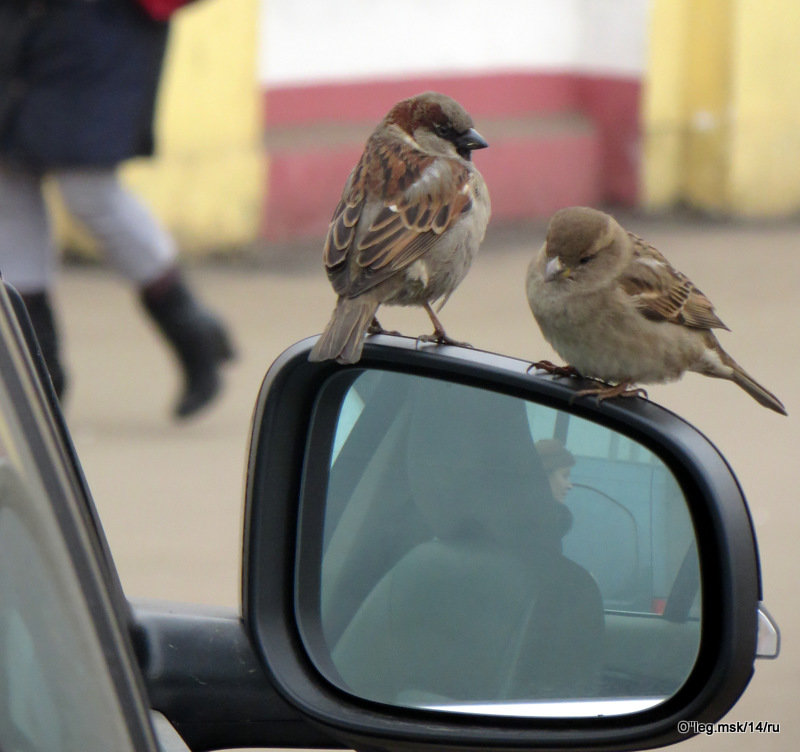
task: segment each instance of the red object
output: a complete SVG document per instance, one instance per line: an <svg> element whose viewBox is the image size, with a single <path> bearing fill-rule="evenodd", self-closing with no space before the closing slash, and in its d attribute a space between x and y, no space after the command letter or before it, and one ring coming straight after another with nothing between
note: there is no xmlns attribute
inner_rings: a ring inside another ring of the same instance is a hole
<svg viewBox="0 0 800 752"><path fill-rule="evenodd" d="M653 598L651 605L651 613L661 615L663 614L665 609L666 603L666 598Z"/></svg>
<svg viewBox="0 0 800 752"><path fill-rule="evenodd" d="M193 0L136 0L144 10L153 20L160 21L167 21L175 11L192 1Z"/></svg>

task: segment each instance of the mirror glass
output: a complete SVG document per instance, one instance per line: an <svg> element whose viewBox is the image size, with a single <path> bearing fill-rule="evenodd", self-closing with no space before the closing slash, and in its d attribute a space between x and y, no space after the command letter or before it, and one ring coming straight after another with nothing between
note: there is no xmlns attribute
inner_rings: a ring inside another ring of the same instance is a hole
<svg viewBox="0 0 800 752"><path fill-rule="evenodd" d="M317 418L318 446L309 449L321 471L305 483L297 592L301 632L312 659L330 682L359 697L397 706L498 715L580 717L631 713L656 705L674 694L692 671L700 640L701 592L694 530L681 488L666 465L644 446L606 427L545 405L464 385L401 373L351 369L330 379L319 404L328 404L327 419Z"/></svg>

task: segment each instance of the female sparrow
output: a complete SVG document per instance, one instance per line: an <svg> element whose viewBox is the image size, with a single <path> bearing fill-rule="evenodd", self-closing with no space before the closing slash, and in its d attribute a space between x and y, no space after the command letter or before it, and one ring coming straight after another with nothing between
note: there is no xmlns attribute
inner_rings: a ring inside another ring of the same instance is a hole
<svg viewBox="0 0 800 752"><path fill-rule="evenodd" d="M440 309L468 271L483 238L490 214L490 201L484 180L471 161L471 151L487 146L466 111L452 98L430 91L396 103L369 138L362 156L345 183L341 199L331 220L323 252L324 266L338 299L330 322L309 355L311 361L334 359L341 363L354 363L361 357L364 332L383 332L375 317L379 304L423 306L433 323L434 333L421 339L452 344L431 306L438 299Z"/></svg>
<svg viewBox="0 0 800 752"><path fill-rule="evenodd" d="M637 236L626 231L608 214L586 207L572 207L556 211L549 223L545 242L529 266L526 283L528 302L545 338L575 371L585 376L617 384L583 391L603 398L640 392L628 388L635 383L662 383L679 378L686 370L733 381L761 404L784 415L786 411L779 399L748 375L734 359L723 350L712 329L728 329L717 316L709 299L682 273L674 269L661 253Z"/></svg>

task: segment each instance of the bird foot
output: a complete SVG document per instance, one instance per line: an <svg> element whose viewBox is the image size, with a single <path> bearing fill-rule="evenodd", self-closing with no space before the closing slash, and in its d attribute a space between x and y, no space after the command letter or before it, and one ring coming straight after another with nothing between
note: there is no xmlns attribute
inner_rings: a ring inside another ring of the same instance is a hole
<svg viewBox="0 0 800 752"><path fill-rule="evenodd" d="M393 336L402 336L400 331L394 330L388 330L384 329L375 316L367 329L367 333L371 335L379 334L383 334Z"/></svg>
<svg viewBox="0 0 800 752"><path fill-rule="evenodd" d="M470 343L458 341L451 338L447 335L439 319L431 307L430 303L426 301L423 306L429 317L434 327L433 333L429 335L420 335L417 339L417 343L432 343L442 345L449 345L468 348L472 349L474 347Z"/></svg>
<svg viewBox="0 0 800 752"><path fill-rule="evenodd" d="M566 364L562 366L558 366L547 360L542 360L534 362L526 369L529 374L533 370L541 370L558 377L581 377L581 374L573 366Z"/></svg>
<svg viewBox="0 0 800 752"><path fill-rule="evenodd" d="M602 386L580 390L573 395L576 398L584 396L596 396L598 403L610 398L621 397L641 397L646 399L648 395L645 389L638 387L633 387L631 382L623 381L616 385L610 385L600 382Z"/></svg>
<svg viewBox="0 0 800 752"><path fill-rule="evenodd" d="M417 337L417 343L431 343L439 345L448 345L467 348L474 349L470 343L456 340L450 337L442 330L436 330L431 334L424 334Z"/></svg>

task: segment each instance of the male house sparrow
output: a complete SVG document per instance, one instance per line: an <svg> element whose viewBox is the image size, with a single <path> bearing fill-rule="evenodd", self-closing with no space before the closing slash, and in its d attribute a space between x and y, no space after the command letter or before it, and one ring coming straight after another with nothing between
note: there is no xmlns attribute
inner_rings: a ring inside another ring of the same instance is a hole
<svg viewBox="0 0 800 752"><path fill-rule="evenodd" d="M467 112L454 99L430 91L396 103L369 138L362 155L345 184L341 198L331 220L323 252L324 266L338 299L332 318L308 358L313 361L335 359L341 363L355 363L361 356L364 332L383 332L374 315L380 303L423 306L434 325L434 333L421 339L443 343L451 343L430 304L440 299L439 310L468 271L483 238L490 214L490 201L484 180L471 161L471 150L487 147Z"/></svg>
<svg viewBox="0 0 800 752"><path fill-rule="evenodd" d="M636 393L627 389L634 383L661 383L679 378L687 370L735 382L762 405L786 415L783 403L746 373L720 345L712 329L728 329L717 316L709 299L683 274L673 268L662 254L642 239L624 230L611 216L591 208L573 207L556 211L549 223L545 242L529 266L526 282L528 302L545 338L575 371L582 375L617 385L584 391L600 398Z"/></svg>

